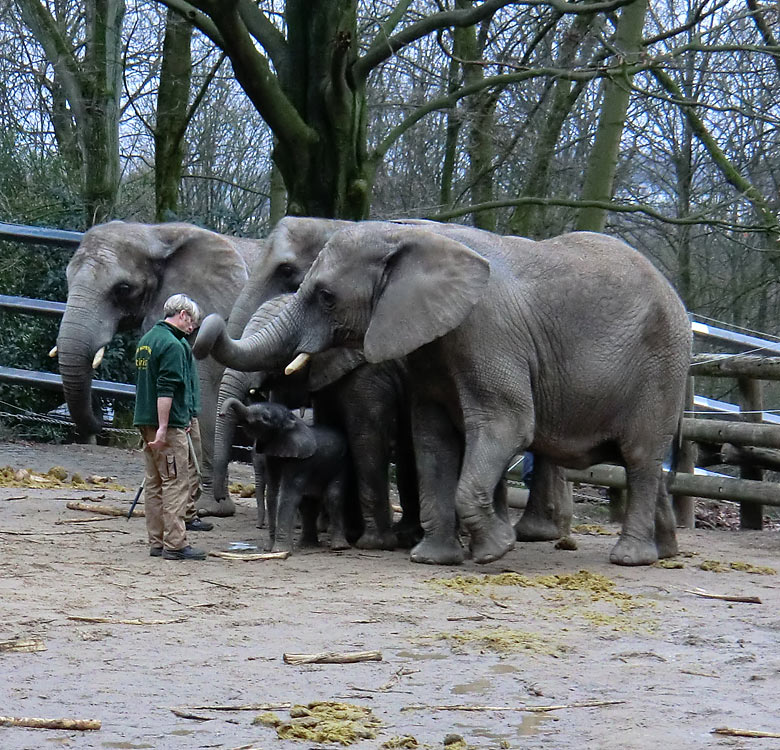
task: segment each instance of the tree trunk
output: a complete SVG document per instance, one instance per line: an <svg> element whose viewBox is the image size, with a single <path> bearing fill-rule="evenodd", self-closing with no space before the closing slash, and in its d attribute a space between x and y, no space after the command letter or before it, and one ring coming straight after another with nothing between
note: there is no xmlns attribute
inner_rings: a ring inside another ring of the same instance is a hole
<svg viewBox="0 0 780 750"><path fill-rule="evenodd" d="M612 197L619 148L630 98L631 77L625 74L604 79L602 109L594 143L588 163L581 198L585 201L609 202ZM648 0L635 0L622 9L616 35L615 43L624 64L633 62L641 50L642 31ZM580 210L576 229L591 231L603 231L606 220L606 209L602 207L587 207Z"/></svg>
<svg viewBox="0 0 780 750"><path fill-rule="evenodd" d="M84 172L84 200L87 226L105 222L113 212L119 186L120 173L119 156L119 104L123 69L121 31L125 8L124 0L93 0L86 4L86 50L82 80L82 91L86 121L79 124L79 131L83 134Z"/></svg>
<svg viewBox="0 0 780 750"><path fill-rule="evenodd" d="M155 153L155 221L160 222L172 220L177 217L179 188L183 167L185 141L184 136L189 117L188 111L192 66L191 49L192 25L181 16L169 9L166 18L166 27L157 103L157 117L154 131Z"/></svg>

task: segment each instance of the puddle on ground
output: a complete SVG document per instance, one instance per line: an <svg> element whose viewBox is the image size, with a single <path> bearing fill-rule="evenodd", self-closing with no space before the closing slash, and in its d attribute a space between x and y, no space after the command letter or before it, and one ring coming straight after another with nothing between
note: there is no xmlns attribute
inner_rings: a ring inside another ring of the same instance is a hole
<svg viewBox="0 0 780 750"><path fill-rule="evenodd" d="M451 692L458 695L487 692L491 687L491 681L486 678L479 678L468 683L457 685L452 688Z"/></svg>
<svg viewBox="0 0 780 750"><path fill-rule="evenodd" d="M544 723L548 721L557 721L556 717L550 716L540 713L531 713L527 714L523 714L521 722L517 729L518 736L527 736L539 733L544 728Z"/></svg>
<svg viewBox="0 0 780 750"><path fill-rule="evenodd" d="M397 656L404 658L415 660L437 660L450 658L450 654L427 652L398 651Z"/></svg>
<svg viewBox="0 0 780 750"><path fill-rule="evenodd" d="M491 665L490 670L498 674L517 673L521 671L520 668L512 664L502 663Z"/></svg>

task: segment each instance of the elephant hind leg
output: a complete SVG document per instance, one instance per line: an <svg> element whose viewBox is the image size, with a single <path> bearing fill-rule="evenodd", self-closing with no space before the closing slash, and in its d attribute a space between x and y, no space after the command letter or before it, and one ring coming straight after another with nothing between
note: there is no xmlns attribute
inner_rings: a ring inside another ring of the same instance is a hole
<svg viewBox="0 0 780 750"><path fill-rule="evenodd" d="M516 540L521 541L550 541L569 536L573 506L571 486L566 482L562 469L541 456L535 456L533 477L531 483L528 502L521 517L515 524Z"/></svg>
<svg viewBox="0 0 780 750"><path fill-rule="evenodd" d="M656 508L662 473L661 462L658 460L641 467L633 466L627 467L628 499L625 517L619 541L610 553L610 561L615 564L629 566L648 565L657 561L659 554L655 539L656 523Z"/></svg>
<svg viewBox="0 0 780 750"><path fill-rule="evenodd" d="M675 557L679 551L676 536L676 519L667 489L665 475L662 474L658 488L655 513L655 538L658 555L660 559Z"/></svg>

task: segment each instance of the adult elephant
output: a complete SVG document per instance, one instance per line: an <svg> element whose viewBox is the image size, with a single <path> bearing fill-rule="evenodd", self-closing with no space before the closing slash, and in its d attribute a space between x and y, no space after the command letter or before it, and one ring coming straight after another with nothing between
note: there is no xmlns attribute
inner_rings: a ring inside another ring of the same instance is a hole
<svg viewBox="0 0 780 750"><path fill-rule="evenodd" d="M374 364L366 363L361 353L353 349L340 348L312 357L307 368L291 377L283 374L287 356L248 361L234 355L236 343L223 331L219 339L207 345L205 338L196 341L194 351L197 358L210 355L226 366L219 389L214 461L215 497L228 496L227 468L237 423L237 411L222 408L229 399L244 403L254 397L254 392L263 391L271 398L290 407L312 403L316 422L340 429L346 436L354 467L355 485L363 523L356 546L365 549L393 549L396 545L409 546L419 540L419 502L410 427L407 376L404 363L396 360ZM272 298L259 307L245 328L243 337L250 337L274 319L293 296L288 294ZM393 528L388 492L388 469L393 455L395 458L396 482L403 511L402 520ZM262 524L264 475L261 456L254 455L258 516L258 525Z"/></svg>
<svg viewBox="0 0 780 750"><path fill-rule="evenodd" d="M619 461L627 467L628 501L622 533L609 558L616 564L639 565L677 554L674 519L663 479L662 463L679 425L692 338L686 313L675 291L645 257L619 240L595 233L573 233L539 242L452 225L368 222L342 230L326 244L294 298L274 321L240 346L255 357L275 356L281 349L302 356L340 346L357 347L371 363L406 357L414 387L412 416L425 538L412 550L412 559L421 562L450 562L456 555L450 530L456 513L471 535L473 559L481 563L496 560L513 547L517 533L553 522L555 493L545 498L543 489L560 487L560 473L553 466L583 468L601 461ZM527 508L516 529L493 507L493 492L512 457L527 448L542 459ZM211 336L213 318L204 322L199 338Z"/></svg>
<svg viewBox="0 0 780 750"><path fill-rule="evenodd" d="M163 303L171 294L182 292L194 298L204 312L228 316L235 300L248 278L250 266L264 254L265 241L224 236L186 223L148 224L114 221L89 228L67 267L68 297L57 340L59 363L67 405L79 431L84 436L96 434L101 430L102 418L93 412L91 394L93 366L102 356L102 351L118 330L139 327L145 332L161 317ZM217 392L222 369L214 362L199 364L202 399L201 427L203 450L203 475L204 491L198 502L199 512L204 515L233 515L233 504L216 504L211 490L211 464Z"/></svg>

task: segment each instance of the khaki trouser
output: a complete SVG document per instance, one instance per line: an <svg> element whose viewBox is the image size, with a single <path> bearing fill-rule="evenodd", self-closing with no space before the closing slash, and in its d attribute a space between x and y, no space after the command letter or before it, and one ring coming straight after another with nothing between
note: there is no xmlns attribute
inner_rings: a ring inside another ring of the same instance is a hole
<svg viewBox="0 0 780 750"><path fill-rule="evenodd" d="M190 451L185 429L169 427L167 431L167 445L163 451L153 451L147 444L155 438L156 426L140 426L140 431L144 441L145 478L144 491L145 516L149 542L152 547L163 547L170 550L178 550L187 546L185 516L191 500L189 463Z"/></svg>

